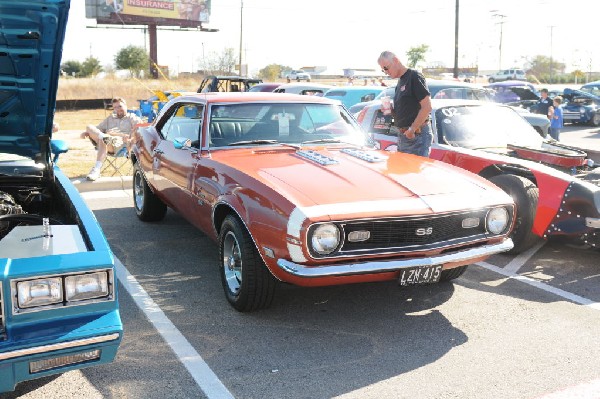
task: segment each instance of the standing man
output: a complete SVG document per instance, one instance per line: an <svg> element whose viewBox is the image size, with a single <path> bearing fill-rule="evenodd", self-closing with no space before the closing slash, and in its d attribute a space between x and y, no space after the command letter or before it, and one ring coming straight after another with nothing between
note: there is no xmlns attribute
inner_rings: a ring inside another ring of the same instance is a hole
<svg viewBox="0 0 600 399"><path fill-rule="evenodd" d="M420 72L406 67L402 64L395 54L389 51L383 51L377 60L383 72L392 78L397 78L398 82L396 86L392 112L394 119L394 125L392 129L398 130L398 151L428 157L430 153L431 144L433 139L429 117L432 109L430 95L425 78Z"/></svg>
<svg viewBox="0 0 600 399"><path fill-rule="evenodd" d="M549 107L553 105L553 101L548 97L548 89L544 88L540 90L540 96L541 96L537 103L533 105L532 110L535 113L546 115L548 115L549 109Z"/></svg>
<svg viewBox="0 0 600 399"><path fill-rule="evenodd" d="M117 97L112 100L112 104L114 112L101 122L98 126L88 125L85 132L81 134L81 138L88 137L97 146L97 158L96 163L87 176L87 179L93 181L100 177L101 167L109 152L113 154L117 153L123 147L129 144L135 125L143 122L137 115L128 113L125 99Z"/></svg>

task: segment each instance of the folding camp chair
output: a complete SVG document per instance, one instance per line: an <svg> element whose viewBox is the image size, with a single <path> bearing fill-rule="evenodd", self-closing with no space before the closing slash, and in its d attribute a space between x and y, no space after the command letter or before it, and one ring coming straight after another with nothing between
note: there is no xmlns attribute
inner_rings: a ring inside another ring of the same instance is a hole
<svg viewBox="0 0 600 399"><path fill-rule="evenodd" d="M129 159L129 154L128 154L126 146L123 146L118 152L114 153L108 153L101 170L101 174L105 175L105 172L111 176L115 176L117 174L122 177L129 175L131 175L132 169L132 164Z"/></svg>

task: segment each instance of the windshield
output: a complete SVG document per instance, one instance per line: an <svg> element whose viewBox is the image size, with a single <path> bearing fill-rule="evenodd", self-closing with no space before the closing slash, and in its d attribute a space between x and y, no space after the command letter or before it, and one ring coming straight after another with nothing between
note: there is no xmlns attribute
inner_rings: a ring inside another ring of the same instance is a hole
<svg viewBox="0 0 600 399"><path fill-rule="evenodd" d="M311 142L316 143L334 143L338 142L356 145L369 145L370 140L350 115L340 105L303 103L234 103L236 104L212 105L210 113L209 136L209 147L216 147L250 145L299 144Z"/></svg>
<svg viewBox="0 0 600 399"><path fill-rule="evenodd" d="M471 105L441 108L435 112L435 119L440 142L446 142L452 145L473 149L482 148L506 148L509 144L523 147L540 148L544 140L526 120L509 107L490 105Z"/></svg>

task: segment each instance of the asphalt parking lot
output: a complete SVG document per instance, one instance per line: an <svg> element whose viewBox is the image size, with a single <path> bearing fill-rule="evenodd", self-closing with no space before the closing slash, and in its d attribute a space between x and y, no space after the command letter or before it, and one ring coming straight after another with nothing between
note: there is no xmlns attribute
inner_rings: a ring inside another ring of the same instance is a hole
<svg viewBox="0 0 600 399"><path fill-rule="evenodd" d="M84 192L84 198L95 213L118 260L120 302L125 335L115 363L20 384L16 392L2 397L53 398L228 398L545 398L600 397L600 336L600 251L584 250L559 241L544 242L520 256L498 255L471 267L455 283L406 288L390 283L364 284L310 289L281 285L271 309L249 314L237 313L225 300L216 266L217 246L171 210L163 222L152 224L139 222L133 210L130 190L114 189ZM568 129L585 136L590 147L600 135L597 129L568 128L562 136L567 143Z"/></svg>

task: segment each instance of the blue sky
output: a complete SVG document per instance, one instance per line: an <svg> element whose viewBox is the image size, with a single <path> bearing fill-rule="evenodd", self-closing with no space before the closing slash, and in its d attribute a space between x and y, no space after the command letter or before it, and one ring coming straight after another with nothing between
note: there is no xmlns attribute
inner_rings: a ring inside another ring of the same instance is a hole
<svg viewBox="0 0 600 399"><path fill-rule="evenodd" d="M271 63L283 64L295 68L320 65L336 68L377 68L376 59L382 50L392 50L402 58L409 48L423 44L429 45L427 64L438 63L452 68L454 61L454 27L455 0L423 0L418 2L379 0L362 1L346 0L306 0L293 2L277 0L243 0L242 58L252 73ZM522 67L527 57L546 55L566 64L568 71L575 69L600 71L600 52L597 42L598 32L596 25L598 7L595 0L460 0L459 66L479 65L481 71L515 66ZM241 0L212 0L211 22L207 27L220 29L215 33L158 30L158 64L169 66L172 71L188 72L199 68L203 58L229 47L239 54ZM117 50L130 44L144 46L147 40L142 30L93 28L96 21L85 19L84 0L72 0L64 51L63 60L83 60L90 55L100 58L102 65L112 63ZM502 51L500 52L500 28L502 26Z"/></svg>

